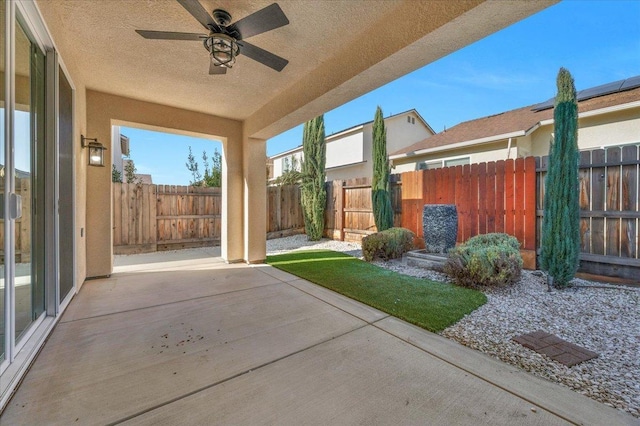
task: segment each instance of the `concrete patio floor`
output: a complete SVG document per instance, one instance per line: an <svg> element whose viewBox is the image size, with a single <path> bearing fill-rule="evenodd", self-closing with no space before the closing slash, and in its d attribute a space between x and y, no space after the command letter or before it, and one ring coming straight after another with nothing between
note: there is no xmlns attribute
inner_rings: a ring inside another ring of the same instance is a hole
<svg viewBox="0 0 640 426"><path fill-rule="evenodd" d="M120 258L111 278L88 281L73 300L0 419L1 425L98 424L156 425L263 424L393 424L476 425L637 424L637 419L550 382L540 379L439 336L266 265L224 264L212 251L195 250Z"/></svg>

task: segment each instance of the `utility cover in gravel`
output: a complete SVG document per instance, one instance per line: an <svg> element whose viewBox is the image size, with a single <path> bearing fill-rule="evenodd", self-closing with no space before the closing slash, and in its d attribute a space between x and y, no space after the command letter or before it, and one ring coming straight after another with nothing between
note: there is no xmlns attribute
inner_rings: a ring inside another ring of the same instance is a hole
<svg viewBox="0 0 640 426"><path fill-rule="evenodd" d="M521 335L513 338L514 341L541 354L543 354L560 363L570 367L585 361L598 357L598 354L576 345L544 331L536 331L531 333Z"/></svg>

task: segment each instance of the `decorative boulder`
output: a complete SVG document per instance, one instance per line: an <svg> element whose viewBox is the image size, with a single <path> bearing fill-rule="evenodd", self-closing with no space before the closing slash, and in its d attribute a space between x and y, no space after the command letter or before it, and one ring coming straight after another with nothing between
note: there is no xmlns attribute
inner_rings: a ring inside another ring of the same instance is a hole
<svg viewBox="0 0 640 426"><path fill-rule="evenodd" d="M457 210L455 205L439 204L426 204L423 208L423 235L425 243L425 248L428 253L445 253L454 247L456 243L458 224Z"/></svg>

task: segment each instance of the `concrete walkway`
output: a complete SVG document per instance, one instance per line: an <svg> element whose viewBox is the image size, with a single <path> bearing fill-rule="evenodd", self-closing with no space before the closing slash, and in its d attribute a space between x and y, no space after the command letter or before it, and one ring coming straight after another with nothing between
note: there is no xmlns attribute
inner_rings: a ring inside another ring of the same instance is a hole
<svg viewBox="0 0 640 426"><path fill-rule="evenodd" d="M98 424L157 425L264 424L293 425L392 424L475 425L638 424L634 418L550 382L532 376L517 369L332 292L265 265L227 265L216 258L184 253L171 259L170 254L146 255L141 265L130 256L119 261L112 278L88 281L75 297L0 420L1 425Z"/></svg>

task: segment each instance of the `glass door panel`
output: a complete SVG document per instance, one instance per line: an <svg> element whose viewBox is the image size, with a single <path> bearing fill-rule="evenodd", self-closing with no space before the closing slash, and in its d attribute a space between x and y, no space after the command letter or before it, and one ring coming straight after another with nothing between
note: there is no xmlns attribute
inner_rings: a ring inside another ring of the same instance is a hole
<svg viewBox="0 0 640 426"><path fill-rule="evenodd" d="M5 117L6 100L5 95L5 71L6 67L5 62L5 39L6 29L5 0L0 0L0 99L0 196L4 201L5 175L5 127L4 123ZM0 311L0 364L5 360L5 311L6 307L5 296L5 264L4 241L4 212L0 212Z"/></svg>
<svg viewBox="0 0 640 426"><path fill-rule="evenodd" d="M44 310L44 292L42 271L43 261L43 245L41 240L43 236L41 198L40 178L43 161L40 154L44 139L44 55L36 45L31 42L17 22L15 33L15 102L14 125L14 171L15 193L22 199L21 216L15 223L14 254L15 269L15 334L17 343L29 326Z"/></svg>
<svg viewBox="0 0 640 426"><path fill-rule="evenodd" d="M59 251L59 304L63 301L74 288L74 271L73 267L75 254L73 242L74 228L73 194L74 190L73 181L73 170L74 166L73 155L73 90L62 69L59 69L59 122L59 208Z"/></svg>

